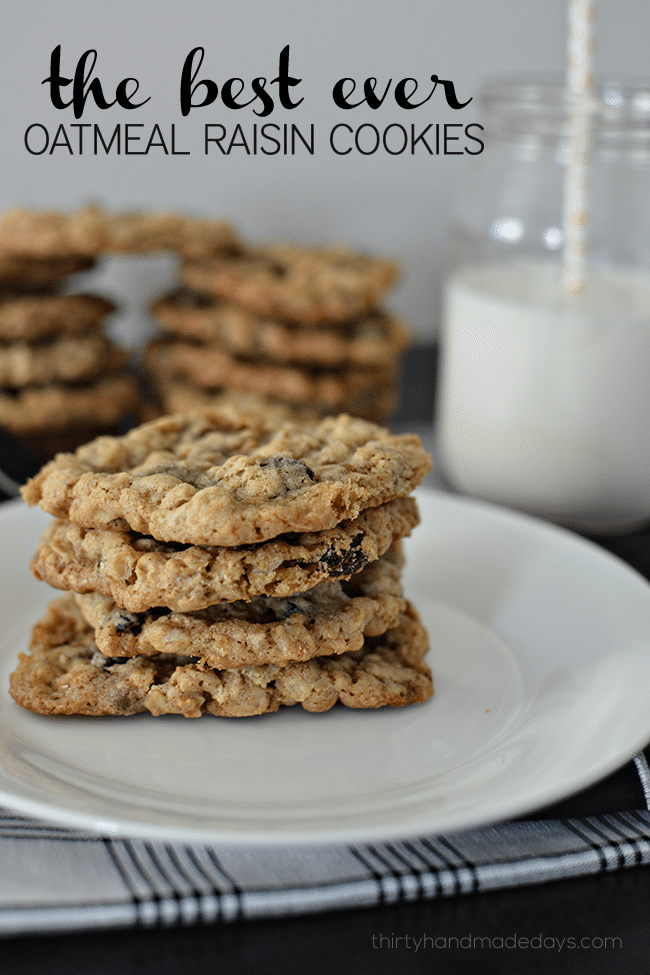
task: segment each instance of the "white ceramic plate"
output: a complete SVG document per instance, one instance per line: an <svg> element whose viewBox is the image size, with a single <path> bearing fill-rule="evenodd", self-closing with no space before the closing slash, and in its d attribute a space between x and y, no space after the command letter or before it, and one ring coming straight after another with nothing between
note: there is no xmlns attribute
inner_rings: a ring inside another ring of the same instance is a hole
<svg viewBox="0 0 650 975"><path fill-rule="evenodd" d="M127 718L42 717L23 710L10 699L5 688L18 651L27 647L30 629L53 592L30 576L27 565L47 517L13 502L0 507L0 595L2 690L0 697L0 803L24 814L117 834L222 842L346 842L450 831L528 812L591 784L625 762L650 740L650 585L616 559L571 534L491 506L423 490L418 493L422 523L407 544L406 592L418 607L429 630L436 694L426 705L363 712L337 708L323 714L308 714L298 707L256 718L234 719L135 716Z"/></svg>

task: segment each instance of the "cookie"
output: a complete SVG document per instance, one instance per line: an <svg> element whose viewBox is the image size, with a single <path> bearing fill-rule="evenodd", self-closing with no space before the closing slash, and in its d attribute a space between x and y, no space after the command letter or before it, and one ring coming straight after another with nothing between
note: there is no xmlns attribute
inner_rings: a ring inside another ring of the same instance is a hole
<svg viewBox="0 0 650 975"><path fill-rule="evenodd" d="M331 412L323 408L317 409L316 404L292 403L284 403L265 395L238 390L230 390L223 386L204 388L186 380L164 380L160 379L154 382L155 394L161 407L158 415L189 411L210 409L225 398L253 397L267 403L271 411L286 410L296 420L312 420ZM398 399L398 393L393 382L357 392L345 401L343 412L377 423L382 423L395 411Z"/></svg>
<svg viewBox="0 0 650 975"><path fill-rule="evenodd" d="M40 385L52 382L73 382L89 379L99 374L114 371L126 365L127 354L118 348L106 337L100 333L74 337L54 337L38 343L16 342L0 344L0 388L17 388L35 384Z"/></svg>
<svg viewBox="0 0 650 975"><path fill-rule="evenodd" d="M328 580L303 593L298 592L284 598L260 596L247 601L221 602L189 613L180 613L159 608L140 613L129 612L118 606L112 598L95 593L76 595L77 603L85 619L93 627L97 649L108 658L170 653L198 657L212 668L229 669L271 662L279 664L360 649L365 636L379 636L393 625L405 605L400 580L400 567L393 559L392 548L386 555L367 566L348 580Z"/></svg>
<svg viewBox="0 0 650 975"><path fill-rule="evenodd" d="M206 388L213 388L225 384L232 388L255 392L268 396L275 396L284 401L301 404L310 403L324 411L342 410L350 399L369 389L388 385L395 380L394 362L381 371L348 369L332 370L276 365L268 361L237 359L216 347L168 339L158 339L150 343L144 355L145 366L152 376L170 380L180 378Z"/></svg>
<svg viewBox="0 0 650 975"><path fill-rule="evenodd" d="M11 290L23 292L49 290L60 283L68 275L88 270L94 266L95 261L89 257L74 255L69 256L35 257L0 251L0 292Z"/></svg>
<svg viewBox="0 0 650 975"><path fill-rule="evenodd" d="M431 459L415 434L396 435L376 425L343 414L310 424L287 423L274 433L262 425L238 427L207 411L168 416L137 427L121 438L100 438L70 454L60 454L21 488L24 499L63 519L91 528L131 529L158 539L200 545L244 545L263 541L288 532L320 531L356 517L363 510L409 494L430 470Z"/></svg>
<svg viewBox="0 0 650 975"><path fill-rule="evenodd" d="M257 545L228 548L191 546L165 543L132 532L85 529L60 519L53 519L44 530L31 564L34 575L55 588L72 590L79 593L97 592L113 598L118 605L133 613L139 613L154 607L166 607L181 613L204 608L218 601L250 600L260 596L287 597L330 579L346 579L385 553L394 539L408 536L419 520L415 498L407 496L364 511L355 519L321 532L285 536Z"/></svg>
<svg viewBox="0 0 650 975"><path fill-rule="evenodd" d="M231 402L233 410L239 410L238 403L242 404L242 411L250 418L249 422L255 422L255 416L260 414L264 416L268 411L279 418L278 425L289 420L300 421L313 421L322 417L324 412L306 404L282 402L276 398L251 391L228 388L225 384L214 387L203 387L186 380L157 378L150 377L155 396L160 408L158 416L177 413L220 410L223 403Z"/></svg>
<svg viewBox="0 0 650 975"><path fill-rule="evenodd" d="M30 341L57 336L79 335L93 330L102 320L116 309L114 303L102 297L88 294L61 295L57 294L31 295L17 293L0 295L0 341Z"/></svg>
<svg viewBox="0 0 650 975"><path fill-rule="evenodd" d="M188 257L201 257L214 254L237 252L241 246L233 228L225 222L200 219L174 213L121 212L111 213L97 206L88 206L74 212L32 210L18 207L6 213L0 222L0 254L20 255L38 258L78 256L95 257L103 253L147 253L164 250L169 250Z"/></svg>
<svg viewBox="0 0 650 975"><path fill-rule="evenodd" d="M215 254L239 252L240 244L233 228L227 222L205 220L172 213L149 214L136 212L110 215L106 217L107 237L106 251L116 253L146 253L154 251L171 251L188 258Z"/></svg>
<svg viewBox="0 0 650 975"><path fill-rule="evenodd" d="M249 249L236 256L227 256L210 261L186 261L180 270L183 283L191 289L231 301L260 315L300 322L312 323L353 320L378 307L387 292L397 282L398 268L394 262L364 255L345 247L309 248L291 244L279 244L256 249Z"/></svg>
<svg viewBox="0 0 650 975"><path fill-rule="evenodd" d="M45 386L27 386L14 391L0 391L0 426L18 436L47 431L53 432L78 425L109 427L137 407L139 399L137 385L131 376L119 374L109 375L94 382L76 385L52 384Z"/></svg>
<svg viewBox="0 0 650 975"><path fill-rule="evenodd" d="M343 326L314 328L262 317L234 304L182 289L158 299L151 309L166 331L185 338L217 346L230 355L269 360L273 362L300 363L332 367L385 368L392 365L409 343L409 331L399 319L378 311Z"/></svg>
<svg viewBox="0 0 650 975"><path fill-rule="evenodd" d="M395 413L399 398L398 390L395 383L382 383L358 392L347 400L344 407L345 412L377 424L381 424L385 422Z"/></svg>
<svg viewBox="0 0 650 975"><path fill-rule="evenodd" d="M375 708L387 705L399 706L426 701L433 693L431 673L424 659L428 649L427 634L412 606L408 605L395 627L378 637L367 638L361 650L281 665L265 664L234 670L213 670L197 658L163 654L112 661L95 651L92 628L86 623L72 596L67 595L52 601L41 621L34 627L29 653L20 653L18 666L10 677L10 694L19 705L41 714L126 715L147 711L155 715L176 714L194 718L206 713L225 716L250 716L276 711L282 706L302 705L306 711L326 711L339 702L352 708Z"/></svg>
<svg viewBox="0 0 650 975"><path fill-rule="evenodd" d="M264 422L275 428L288 421L314 421L322 416L322 412L303 404L290 404L255 392L228 388L222 385L214 388L205 388L183 380L167 380L157 377L152 384L160 407L158 416L206 409L224 416L245 418L246 423Z"/></svg>

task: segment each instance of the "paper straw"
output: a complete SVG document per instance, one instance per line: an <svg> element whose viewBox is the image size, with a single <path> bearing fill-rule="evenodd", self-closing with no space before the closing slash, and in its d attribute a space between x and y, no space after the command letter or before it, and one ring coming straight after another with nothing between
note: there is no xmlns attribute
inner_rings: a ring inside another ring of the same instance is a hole
<svg viewBox="0 0 650 975"><path fill-rule="evenodd" d="M593 88L592 57L595 47L594 25L595 13L593 0L569 0L568 9L567 68L566 85L571 104L570 117L569 157L564 189L563 212L563 232L564 236L563 259L563 276L565 289L576 296L585 292L584 267L587 247L589 158L589 109L590 95Z"/></svg>

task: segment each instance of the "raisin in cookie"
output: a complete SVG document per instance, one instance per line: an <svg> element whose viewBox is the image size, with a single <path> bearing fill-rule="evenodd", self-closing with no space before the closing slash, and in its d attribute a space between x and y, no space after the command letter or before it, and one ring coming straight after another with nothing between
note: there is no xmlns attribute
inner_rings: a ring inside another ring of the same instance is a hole
<svg viewBox="0 0 650 975"><path fill-rule="evenodd" d="M18 666L10 677L10 694L19 705L41 714L121 716L147 711L154 715L173 714L195 717L208 713L225 716L248 716L277 711L279 707L301 704L306 711L326 711L339 702L351 708L371 708L406 705L426 701L434 693L430 670L424 659L428 649L427 634L414 609L408 604L397 625L379 637L367 638L361 650L281 665L264 664L233 670L214 670L196 658L165 654L110 661L96 651L92 631L70 595L53 600L41 621L34 627L29 653L20 653Z"/></svg>
<svg viewBox="0 0 650 975"><path fill-rule="evenodd" d="M321 531L358 516L363 510L409 494L430 470L430 458L416 435L396 435L376 425L344 414L309 424L286 423L275 432L261 425L240 427L206 411L169 416L141 425L120 438L101 437L71 454L60 454L22 488L23 498L56 516L86 527L116 530L132 529L160 540L202 545L240 545L260 542L288 532Z"/></svg>
<svg viewBox="0 0 650 975"><path fill-rule="evenodd" d="M150 537L131 532L86 529L60 519L53 519L44 531L31 564L35 576L56 588L83 593L96 592L113 598L118 605L131 612L139 613L154 607L164 607L182 613L207 607L218 601L249 600L258 596L286 597L296 592L303 592L328 579L346 579L385 553L394 539L408 536L419 520L415 498L406 497L363 511L357 518L320 532L284 536L256 545L233 547L205 547L159 542Z"/></svg>

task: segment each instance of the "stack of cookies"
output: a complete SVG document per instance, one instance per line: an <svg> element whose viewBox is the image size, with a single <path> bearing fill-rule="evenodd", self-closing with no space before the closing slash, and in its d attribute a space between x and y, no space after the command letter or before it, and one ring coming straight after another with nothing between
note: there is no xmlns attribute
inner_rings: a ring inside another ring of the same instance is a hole
<svg viewBox="0 0 650 975"><path fill-rule="evenodd" d="M410 337L405 325L381 306L397 278L396 263L339 247L312 248L287 244L246 246L230 224L173 213L110 212L95 205L72 212L13 209L0 220L0 426L27 439L43 454L72 447L112 428L137 408L138 416L159 415L212 405L217 397L229 396L282 405L300 418L345 412L376 422L384 422L396 406L400 359ZM128 372L125 355L115 348L98 325L115 306L94 295L70 295L65 276L91 268L97 259L113 255L152 254L163 250L179 257L181 286L157 301L152 310L164 333L146 347L144 381L155 402L149 402ZM29 306L14 303L15 292L30 294Z"/></svg>
<svg viewBox="0 0 650 975"><path fill-rule="evenodd" d="M11 678L11 696L24 707L45 714L129 715L133 713L244 716L261 714L299 703L308 711L325 711L338 702L358 709L415 703L428 699L434 691L426 662L427 636L414 608L406 601L401 588L402 540L419 519L412 491L429 470L430 459L416 436L393 434L369 422L343 414L312 422L278 422L267 415L213 409L169 416L144 424L121 437L104 437L48 463L23 489L24 500L53 514L31 565L36 576L67 592L53 601L33 632L30 654L23 653Z"/></svg>
<svg viewBox="0 0 650 975"><path fill-rule="evenodd" d="M32 258L6 249L0 250L0 426L16 436L37 453L49 455L58 449L70 449L102 431L113 427L137 405L136 384L126 371L126 357L103 332L102 323L115 306L109 301L96 295L66 292L70 274L89 268L93 261L88 258L53 254L47 257Z"/></svg>
<svg viewBox="0 0 650 975"><path fill-rule="evenodd" d="M181 268L183 287L158 301L152 310L167 334L150 345L145 359L165 412L207 404L217 391L232 389L254 393L304 409L306 405L322 414L345 412L381 423L395 408L399 360L410 338L404 324L381 308L382 299L398 278L395 263L359 254L342 247L317 249L281 244L260 248L241 247L239 251L201 259L185 257Z"/></svg>
<svg viewBox="0 0 650 975"><path fill-rule="evenodd" d="M50 457L57 450L71 449L96 435L133 421L141 405L138 384L128 368L127 357L103 331L103 321L116 306L100 296L73 293L69 275L92 268L98 258L108 254L128 254L170 250L191 258L209 255L238 248L235 235L227 224L167 214L125 213L111 214L98 207L87 207L73 213L16 208L5 215L0 223L0 426L21 439L36 452Z"/></svg>

